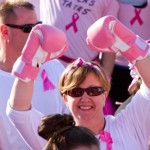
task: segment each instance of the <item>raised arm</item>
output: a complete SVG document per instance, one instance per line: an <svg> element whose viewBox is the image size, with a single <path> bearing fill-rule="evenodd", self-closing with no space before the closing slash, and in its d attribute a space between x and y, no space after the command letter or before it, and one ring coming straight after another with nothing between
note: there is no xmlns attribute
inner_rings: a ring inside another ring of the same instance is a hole
<svg viewBox="0 0 150 150"><path fill-rule="evenodd" d="M56 28L48 25L41 24L34 27L29 35L28 39L24 47L21 55L17 60L14 65L12 72L17 77L12 88L11 94L10 96L9 103L12 108L16 110L26 110L30 109L31 105L32 95L33 93L34 81L37 77L38 74L40 70L41 65L47 61L57 58L64 54L68 47L67 40L65 35L63 32Z"/></svg>
<svg viewBox="0 0 150 150"><path fill-rule="evenodd" d="M150 47L147 42L146 43L143 39L136 35L126 27L119 21L114 17L112 16L106 16L102 18L101 18L97 21L88 29L87 34L87 43L90 48L95 51L112 53L117 52L121 53L126 59L136 67L142 79L149 88L150 88L150 69L149 71L150 63L150 55L149 57L150 51Z"/></svg>
<svg viewBox="0 0 150 150"><path fill-rule="evenodd" d="M142 80L147 86L149 89L150 87L150 68L149 70L150 66L150 56L145 57L147 58L137 61L135 65L137 69L140 76L141 76Z"/></svg>
<svg viewBox="0 0 150 150"><path fill-rule="evenodd" d="M31 106L31 102L32 98L34 81L33 80L28 82L25 82L21 80L18 78L16 78L13 85L9 101L10 106L14 109L17 110L21 111L25 110L29 110Z"/></svg>

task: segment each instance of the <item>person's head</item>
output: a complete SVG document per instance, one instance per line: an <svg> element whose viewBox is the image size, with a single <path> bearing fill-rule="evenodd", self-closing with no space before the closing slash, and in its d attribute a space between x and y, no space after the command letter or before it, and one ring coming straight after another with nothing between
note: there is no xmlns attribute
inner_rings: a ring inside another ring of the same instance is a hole
<svg viewBox="0 0 150 150"><path fill-rule="evenodd" d="M97 138L94 135L92 131L84 127L79 126L75 126L75 123L72 116L71 115L63 114L65 115L57 114L55 115L50 115L43 117L41 123L38 128L38 134L43 138L48 141L44 149L47 150L99 150L99 142Z"/></svg>
<svg viewBox="0 0 150 150"><path fill-rule="evenodd" d="M0 3L0 49L1 47L0 56L1 60L6 61L8 61L8 59L10 63L6 65L9 65L6 71L11 71L13 64L20 55L23 47L28 37L30 30L37 22L37 18L34 10L34 6L30 3L26 1L22 0L9 0L11 1L7 1ZM23 28L24 25L26 25L26 28ZM30 29L28 28L29 26L30 28Z"/></svg>
<svg viewBox="0 0 150 150"><path fill-rule="evenodd" d="M80 121L92 119L96 118L100 116L103 116L103 108L105 104L105 101L110 89L110 84L106 74L102 67L96 62L85 62L82 58L78 58L78 59L67 67L63 73L60 79L59 85L60 91L60 93L65 101L76 122L77 123L80 119ZM87 89L85 93L85 90L82 89Z"/></svg>

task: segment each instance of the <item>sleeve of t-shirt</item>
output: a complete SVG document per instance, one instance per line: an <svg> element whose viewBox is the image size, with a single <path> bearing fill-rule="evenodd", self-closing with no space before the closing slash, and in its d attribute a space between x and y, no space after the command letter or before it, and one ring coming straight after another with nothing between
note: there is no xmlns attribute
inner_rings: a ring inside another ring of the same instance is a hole
<svg viewBox="0 0 150 150"><path fill-rule="evenodd" d="M118 123L122 124L124 128L128 128L134 137L139 137L137 138L141 141L147 141L150 134L150 98L150 90L143 82L139 90L133 97L131 101L121 113L117 115L117 119Z"/></svg>
<svg viewBox="0 0 150 150"><path fill-rule="evenodd" d="M25 111L17 111L11 108L9 104L8 103L6 112L9 118L13 124L17 129L22 136L23 138L31 148L37 150L41 150L44 146L46 144L46 140L45 140L38 135L37 128L40 123L41 119L43 115L35 109L33 108L29 109L31 110Z"/></svg>

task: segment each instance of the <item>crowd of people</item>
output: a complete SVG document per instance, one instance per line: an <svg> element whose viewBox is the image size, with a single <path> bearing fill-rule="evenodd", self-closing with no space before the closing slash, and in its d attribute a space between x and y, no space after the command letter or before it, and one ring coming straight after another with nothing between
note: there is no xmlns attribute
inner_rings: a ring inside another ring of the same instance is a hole
<svg viewBox="0 0 150 150"><path fill-rule="evenodd" d="M149 0L101 0L77 1L71 0L67 1L51 0L1 0L0 5L0 80L1 84L0 105L0 150L43 150L96 150L100 149L113 150L131 150L129 149L145 150L149 149L150 127L149 111L150 113L150 79L148 66L150 66L150 48L149 43L145 41L149 39L149 30L150 32L148 17L150 4ZM118 111L117 102L120 106ZM130 12L126 13L127 8Z"/></svg>
<svg viewBox="0 0 150 150"><path fill-rule="evenodd" d="M7 150L11 149L13 150L17 150L21 149L28 150L29 148L18 133L14 127L11 123L6 115L6 108L9 97L13 83L15 78L11 73L13 65L16 60L21 54L21 52L32 28L34 26L38 23L41 23L37 19L34 9L34 7L32 4L22 1L15 3L11 1L11 2L2 3L0 6L0 46L0 82L2 86L0 86L0 112L1 110L0 117L1 118L0 125L0 132L1 130L0 139L0 150ZM64 69L64 67L59 61L55 59L43 65L41 69L37 79L35 82L35 86L33 98L33 103L34 107L46 115L50 114L59 113L69 113L59 93L58 84L59 77ZM54 99L50 99L51 96Z"/></svg>

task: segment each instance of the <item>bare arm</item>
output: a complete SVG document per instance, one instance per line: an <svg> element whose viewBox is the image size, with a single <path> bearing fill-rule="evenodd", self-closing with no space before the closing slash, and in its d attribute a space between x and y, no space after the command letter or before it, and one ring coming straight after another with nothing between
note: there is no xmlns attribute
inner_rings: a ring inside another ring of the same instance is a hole
<svg viewBox="0 0 150 150"><path fill-rule="evenodd" d="M18 58L13 67L12 73L19 78L16 78L13 86L12 89L10 97L10 105L13 109L18 110L26 110L30 109L33 92L34 82L36 79L40 70L40 66L46 62L56 58L62 56L68 48L68 45L66 36L64 32L55 27L49 25L43 24L37 24L31 31L28 37L28 39L23 49L20 57ZM59 40L59 43L54 42Z"/></svg>
<svg viewBox="0 0 150 150"><path fill-rule="evenodd" d="M115 55L117 54L113 53L103 53L102 56L101 63L108 75L111 77L112 72L114 67L115 61Z"/></svg>
<svg viewBox="0 0 150 150"><path fill-rule="evenodd" d="M16 78L14 82L10 96L9 103L10 105L13 109L21 111L28 110L31 108L31 104L33 92L34 82L33 80L29 82L24 82L17 78Z"/></svg>
<svg viewBox="0 0 150 150"><path fill-rule="evenodd" d="M150 56L146 57L145 59L137 61L135 66L136 66L137 69L143 81L147 86L149 89L150 87Z"/></svg>

